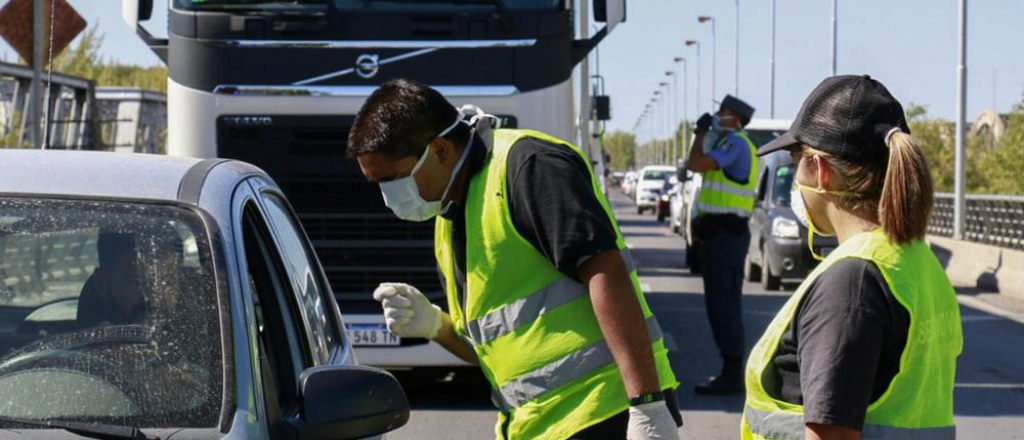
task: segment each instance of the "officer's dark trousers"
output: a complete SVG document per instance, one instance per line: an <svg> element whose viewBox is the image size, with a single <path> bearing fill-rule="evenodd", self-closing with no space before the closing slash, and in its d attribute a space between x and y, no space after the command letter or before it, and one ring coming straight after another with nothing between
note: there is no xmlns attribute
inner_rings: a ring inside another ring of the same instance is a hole
<svg viewBox="0 0 1024 440"><path fill-rule="evenodd" d="M707 222L701 252L703 259L703 277L706 309L715 340L723 359L741 359L744 355L744 332L742 316L742 289L744 268L750 237L749 229L744 221L741 228L733 222Z"/></svg>

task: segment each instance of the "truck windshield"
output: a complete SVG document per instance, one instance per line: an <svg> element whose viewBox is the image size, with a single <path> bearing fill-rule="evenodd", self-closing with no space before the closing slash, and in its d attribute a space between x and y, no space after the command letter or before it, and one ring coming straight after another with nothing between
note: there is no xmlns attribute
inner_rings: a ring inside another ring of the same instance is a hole
<svg viewBox="0 0 1024 440"><path fill-rule="evenodd" d="M790 206L791 202L791 192L795 171L793 165L784 165L777 168L773 184L773 193L774 204L778 206Z"/></svg>
<svg viewBox="0 0 1024 440"><path fill-rule="evenodd" d="M198 216L189 210L160 205L72 200L0 198L0 397L0 418L95 423L143 428L216 428L223 391L222 349L216 287L206 232Z"/></svg>
<svg viewBox="0 0 1024 440"><path fill-rule="evenodd" d="M272 10L281 9L325 10L326 2L333 1L338 10L365 10L369 8L383 10L395 10L415 8L419 10L438 10L495 8L490 2L479 0L175 0L178 8L183 9L244 9L248 10L255 9ZM504 7L511 10L546 9L557 8L563 0L504 0Z"/></svg>

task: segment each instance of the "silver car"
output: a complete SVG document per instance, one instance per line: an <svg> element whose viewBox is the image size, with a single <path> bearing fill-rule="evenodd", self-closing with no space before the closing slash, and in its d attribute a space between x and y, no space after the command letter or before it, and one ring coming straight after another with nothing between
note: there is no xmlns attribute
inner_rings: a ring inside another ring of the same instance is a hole
<svg viewBox="0 0 1024 440"><path fill-rule="evenodd" d="M382 370L358 366L343 329L342 319L320 265L283 194L268 176L253 166L236 161L90 152L0 150L0 438L37 439L272 439L352 439L372 437L402 426L409 418L408 401L397 380Z"/></svg>

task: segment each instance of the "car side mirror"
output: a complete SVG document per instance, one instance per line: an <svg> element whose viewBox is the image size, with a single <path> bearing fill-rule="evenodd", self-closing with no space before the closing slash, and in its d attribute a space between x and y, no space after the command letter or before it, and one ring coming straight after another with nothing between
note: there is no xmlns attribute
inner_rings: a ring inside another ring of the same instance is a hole
<svg viewBox="0 0 1024 440"><path fill-rule="evenodd" d="M397 379L383 369L352 365L313 366L300 374L300 406L298 415L287 421L297 440L340 440L359 439L392 431L405 425L409 421L410 410L407 398Z"/></svg>

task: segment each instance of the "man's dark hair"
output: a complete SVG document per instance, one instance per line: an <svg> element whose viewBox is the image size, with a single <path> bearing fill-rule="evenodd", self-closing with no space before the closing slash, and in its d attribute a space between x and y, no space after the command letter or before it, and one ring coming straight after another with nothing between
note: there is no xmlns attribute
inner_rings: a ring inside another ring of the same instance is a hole
<svg viewBox="0 0 1024 440"><path fill-rule="evenodd" d="M405 79L394 79L386 82L370 95L356 116L348 137L347 154L351 157L369 153L379 153L395 159L421 156L429 142L454 122L458 112L438 91L422 83ZM468 139L468 129L466 125L460 124L445 136L461 147Z"/></svg>

